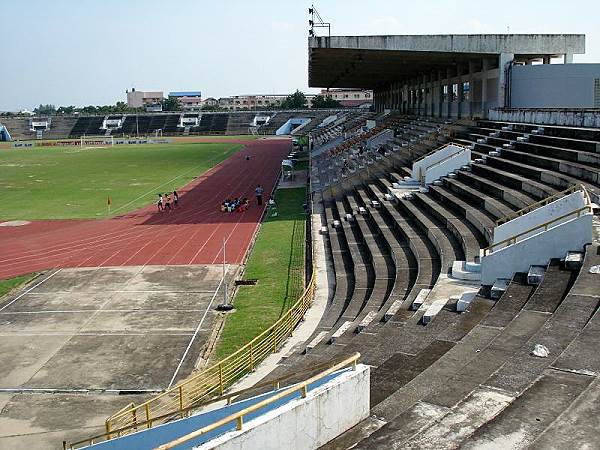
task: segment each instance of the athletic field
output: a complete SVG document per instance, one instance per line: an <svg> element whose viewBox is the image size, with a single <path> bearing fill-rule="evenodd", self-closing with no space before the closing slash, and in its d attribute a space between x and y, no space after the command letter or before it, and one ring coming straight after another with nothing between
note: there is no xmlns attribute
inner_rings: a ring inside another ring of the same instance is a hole
<svg viewBox="0 0 600 450"><path fill-rule="evenodd" d="M149 145L145 147L125 146L84 150L75 163L68 161L74 149L57 149L53 159L45 150L6 150L2 155L2 165L14 164L11 178L16 186L9 192L6 186L1 187L5 197L0 210L0 279L61 267L84 267L215 264L223 261L222 244L226 240L226 261L235 265L242 262L259 223L264 205L260 208L254 201L254 188L261 183L268 194L277 180L282 160L291 149L290 141L286 139L251 140L240 150L239 143ZM46 184L48 189L18 194L17 184L26 185L15 172L28 173L14 161L27 157L25 152L32 152L28 167L38 173L50 173L53 177L34 175L34 183ZM158 212L154 203L158 193L180 187L180 206L172 212ZM243 213L220 213L219 208L223 199L245 196L252 200L250 209ZM82 202L87 198L87 210L79 209L79 220L47 220L62 217L77 217L67 203ZM103 171L103 190L98 194L100 184L93 190L83 189L92 185L90 179L99 180ZM105 217L109 194L112 202L112 218ZM47 202L56 202L54 208L39 201L38 196L44 196ZM3 167L0 176L4 184L8 180ZM42 157L49 157L47 165L42 163ZM37 216L45 219L26 222ZM130 186L143 181L145 186ZM87 215L93 220L80 220Z"/></svg>
<svg viewBox="0 0 600 450"><path fill-rule="evenodd" d="M126 145L90 148L77 146L67 147L39 147L16 149L0 149L0 191L3 197L0 203L0 220L64 219L73 218L96 218L123 214L156 201L158 194L180 188L229 157L243 147L240 143L223 142L217 143L178 143L168 144ZM110 215L108 209L108 197L111 201Z"/></svg>

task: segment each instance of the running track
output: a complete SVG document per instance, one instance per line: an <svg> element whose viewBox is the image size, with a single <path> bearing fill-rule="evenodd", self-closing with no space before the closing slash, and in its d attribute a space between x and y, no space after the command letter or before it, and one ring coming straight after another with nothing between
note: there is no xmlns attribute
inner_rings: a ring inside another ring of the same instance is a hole
<svg viewBox="0 0 600 450"><path fill-rule="evenodd" d="M242 263L263 212L254 201L254 188L261 183L266 193L270 192L279 174L281 161L290 151L290 141L281 139L264 140L249 141L244 149L211 169L180 190L180 208L171 212L158 213L153 205L116 218L103 220L70 220L36 221L21 227L0 227L0 279L53 268L146 265L173 265L210 264L223 262L222 241L226 239L226 262L233 264ZM223 198L245 196L253 201L250 209L243 213L221 213L218 209ZM249 161L244 160L246 154L253 155Z"/></svg>

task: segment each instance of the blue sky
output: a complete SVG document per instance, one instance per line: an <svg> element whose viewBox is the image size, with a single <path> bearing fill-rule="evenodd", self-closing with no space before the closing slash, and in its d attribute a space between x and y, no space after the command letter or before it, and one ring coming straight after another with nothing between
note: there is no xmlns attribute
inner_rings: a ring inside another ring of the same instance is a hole
<svg viewBox="0 0 600 450"><path fill-rule="evenodd" d="M134 86L141 90L202 90L204 97L251 93L286 93L298 89L307 90L307 9L312 2L299 0L162 0L0 0L0 110L31 108L40 103L63 105L111 104L125 98L125 89ZM509 28L511 33L586 33L586 55L575 55L575 62L600 62L600 1L514 1L490 2L459 0L449 1L323 0L313 2L325 20L332 22L332 35L389 34L504 33Z"/></svg>

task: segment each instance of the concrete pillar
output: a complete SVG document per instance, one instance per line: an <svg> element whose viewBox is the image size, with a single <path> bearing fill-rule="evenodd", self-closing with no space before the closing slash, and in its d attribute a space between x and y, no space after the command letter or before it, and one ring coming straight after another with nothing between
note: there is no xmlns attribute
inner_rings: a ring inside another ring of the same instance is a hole
<svg viewBox="0 0 600 450"><path fill-rule="evenodd" d="M506 71L509 67L509 63L514 60L514 54L510 53L501 53L499 56L499 70L498 89L498 93L497 98L499 107L504 107L506 102L506 98L508 93L506 83Z"/></svg>
<svg viewBox="0 0 600 450"><path fill-rule="evenodd" d="M482 61L482 65L481 76L482 74L481 83L481 109L483 117L487 117L487 97L488 81L489 61L485 57Z"/></svg>
<svg viewBox="0 0 600 450"><path fill-rule="evenodd" d="M563 55L563 60L564 64L572 64L573 62L573 54L571 53L567 53Z"/></svg>
<svg viewBox="0 0 600 450"><path fill-rule="evenodd" d="M442 71L438 71L437 78L437 110L436 115L439 117L443 116L442 115L443 101L443 87L442 82L443 78Z"/></svg>
<svg viewBox="0 0 600 450"><path fill-rule="evenodd" d="M475 66L475 62L471 60L468 65L468 71L469 93L469 97L468 101L469 107L469 115L472 117L475 111L474 104L474 76L476 68Z"/></svg>

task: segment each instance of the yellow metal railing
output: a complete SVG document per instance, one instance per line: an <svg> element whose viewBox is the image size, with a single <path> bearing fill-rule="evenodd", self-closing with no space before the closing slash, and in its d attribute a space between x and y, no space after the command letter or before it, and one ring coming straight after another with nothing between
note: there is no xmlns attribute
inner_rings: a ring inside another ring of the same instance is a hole
<svg viewBox="0 0 600 450"><path fill-rule="evenodd" d="M582 207L543 223L535 226L527 230L484 248L482 251L484 256L486 256L493 251L494 248L502 246L508 246L517 243L521 237L538 230L544 229L544 232L548 230L549 226L556 222L560 221L571 216L580 217L582 212L587 211L592 212L592 206L588 203L586 206Z"/></svg>
<svg viewBox="0 0 600 450"><path fill-rule="evenodd" d="M323 363L298 371L291 372L283 376L258 383L248 388L243 389L227 393L221 396L215 397L205 402L189 406L178 412L175 417L184 417L188 416L194 411L198 409L217 402L225 401L228 405L232 404L233 399L241 396L245 396L254 391L263 392L264 388L269 387L275 390L280 389L281 383L292 378L296 378L316 372L326 370L337 364L346 360L351 357L346 357ZM109 439L109 436L117 437L125 435L131 431L129 426L121 429L114 429L109 433L104 432L82 440L74 442L63 441L63 450L72 450ZM170 413L160 417L153 417L154 422L161 421L165 422L173 419L174 415ZM136 429L143 429L147 427L147 421L140 421ZM121 411L133 406L133 403L124 407Z"/></svg>
<svg viewBox="0 0 600 450"><path fill-rule="evenodd" d="M496 221L496 226L503 224L517 217L519 217L539 207L546 205L551 202L563 197L574 192L578 190L582 190L587 197L587 192L582 185L574 185L565 190L552 195L542 200L527 206L517 211L507 215L501 218Z"/></svg>
<svg viewBox="0 0 600 450"><path fill-rule="evenodd" d="M316 272L313 267L312 275L305 290L293 306L275 323L234 353L190 378L169 389L157 396L141 404L127 407L115 413L106 420L106 439L130 433L143 428L148 428L165 422L176 416L183 417L189 409L217 396L222 396L227 388L250 372L270 354L275 352L290 335L301 320L312 303L316 281Z"/></svg>
<svg viewBox="0 0 600 450"><path fill-rule="evenodd" d="M242 430L245 416L263 408L279 400L297 392L301 393L302 398L306 398L310 384L311 384L341 369L351 366L355 371L357 362L360 357L360 353L354 353L353 355L338 362L331 363L329 368L306 380L283 390L272 396L255 404L245 408L220 420L202 428L156 448L156 450L168 450L174 448L200 436L235 421L237 430Z"/></svg>

